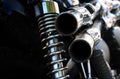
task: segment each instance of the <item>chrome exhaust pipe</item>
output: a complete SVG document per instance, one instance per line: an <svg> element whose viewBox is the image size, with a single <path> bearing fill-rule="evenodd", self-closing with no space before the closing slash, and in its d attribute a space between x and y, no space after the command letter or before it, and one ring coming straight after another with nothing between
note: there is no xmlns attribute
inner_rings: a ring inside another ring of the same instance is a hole
<svg viewBox="0 0 120 79"><path fill-rule="evenodd" d="M78 63L83 62L90 58L92 54L93 50L94 43L94 39L88 34L85 34L80 37L77 37L71 44L69 48L69 52L71 57L74 61Z"/></svg>
<svg viewBox="0 0 120 79"><path fill-rule="evenodd" d="M85 21L83 20L87 20L87 24L89 21L89 24L92 24L91 18L90 18L91 16L90 12L84 7L77 7L79 6L75 7L72 9L68 11L64 12L63 12L57 17L56 21L55 26L58 32L60 32L62 35L67 36L74 35L72 34L76 33L79 28L83 25Z"/></svg>
<svg viewBox="0 0 120 79"><path fill-rule="evenodd" d="M69 51L70 55L73 60L78 63L83 62L90 58L93 52L94 47L95 43L101 39L101 33L100 32L102 24L100 21L95 21L95 22L92 27L92 28L87 29L87 30L82 33L79 34L81 35L77 35L75 39L76 40L72 40L74 41L70 44Z"/></svg>
<svg viewBox="0 0 120 79"><path fill-rule="evenodd" d="M95 6L89 3L84 6L76 6L72 7L67 11L63 12L56 18L55 27L59 33L60 32L62 35L66 36L70 36L75 34L82 26L87 25L87 26L92 24L93 22L92 20L97 16L99 9L100 11L100 6L101 5L97 4Z"/></svg>

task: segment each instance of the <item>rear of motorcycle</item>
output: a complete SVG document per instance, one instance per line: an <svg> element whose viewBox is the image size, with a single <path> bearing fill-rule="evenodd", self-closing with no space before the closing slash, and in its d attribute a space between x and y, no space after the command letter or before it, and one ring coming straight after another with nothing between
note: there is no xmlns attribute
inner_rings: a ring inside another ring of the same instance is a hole
<svg viewBox="0 0 120 79"><path fill-rule="evenodd" d="M33 1L28 0L28 3L30 4L26 4L23 2L21 3L24 3L24 7L27 7L28 13L27 12L26 10L24 13L23 9L19 8L15 9L14 10L17 15L15 16L19 16L18 14L22 15L22 16L31 18L33 19L34 17L36 18L33 22L33 26L39 26L34 28L40 31L37 32L38 36L34 38L39 39L37 42L34 41L35 44L31 44L33 45L37 45L35 49L35 47L31 47L28 50L29 53L30 49L33 48L31 56L28 57L28 59L27 59L28 53L25 56L27 60L29 59L31 59L33 55L38 58L34 61L32 62L38 61L37 63L41 63L46 65L45 69L46 69L45 72L41 72L38 73L43 75L42 76L38 75L35 77L39 78L43 76L47 76L43 73L46 73L49 78L54 79L97 79L114 79L114 76L116 76L115 71L112 72L112 71L109 64L111 59L109 55L110 55L109 47L103 39L101 39L93 46L87 42L82 41L82 43L78 41L76 42L69 41L72 40L76 37L72 36L68 36L69 40L67 39L58 32L57 31L55 27L55 21L57 17L61 12L62 14L62 10L67 10L68 7L74 6L77 4L70 4L70 3L75 0L66 0L68 1L58 0L54 1L50 0L45 0L39 1L35 0L35 2ZM87 56L83 54L81 54L77 51L81 51L79 47L80 47L79 44L82 45L86 46L81 48L81 49L85 49L82 51L82 53L87 53L87 51L84 51L89 49L90 48L90 53L87 54ZM68 48L70 44L75 46L72 47L74 48L72 52L73 53L74 53L75 50L78 53L72 54L69 54ZM38 66L40 65L33 64L36 66L32 66L32 64L30 64L31 67L27 70L31 70L32 67L38 68L38 70L40 70L39 67ZM11 11L7 10L3 11L8 15L11 15ZM79 55L80 57L82 56L86 58L88 59L82 59L82 61L78 62L79 60ZM26 45L26 50L29 46L31 41L29 41ZM41 60L41 62L37 60L39 60L39 57L41 57L40 59L41 59L47 62L44 62ZM37 74L38 71L33 68L34 71L30 71L32 72L36 72ZM67 60L65 59L63 54L66 54ZM33 51L36 51L37 53L38 54L34 54ZM28 14L30 12L34 12L35 9L35 13L32 13ZM62 9L61 7L59 11L59 6L62 6ZM115 31L114 34L118 33L119 32ZM21 65L26 68L25 63L24 65ZM45 68L44 67L42 64L41 67L41 68ZM26 5L32 6L29 8ZM22 46L19 42L18 45ZM28 20L30 24L31 20ZM27 61L23 63L30 62L28 61ZM91 47L95 49L92 49L89 47ZM23 48L24 50L22 51L25 51L25 48ZM24 55L21 55L21 59L22 57ZM37 55L41 55L40 56L35 56ZM34 36L36 33L32 35ZM116 38L118 37L120 36L116 36ZM42 69L40 69L43 71L45 71ZM30 8L33 8L31 9L33 10L29 9ZM62 4L59 3L63 2L62 3ZM35 14L35 17L34 15L32 14ZM32 16L30 15L34 16L33 18ZM26 78L28 76L27 74ZM33 28L32 26L31 29ZM67 8L66 6L67 4ZM40 44L40 48L39 46Z"/></svg>

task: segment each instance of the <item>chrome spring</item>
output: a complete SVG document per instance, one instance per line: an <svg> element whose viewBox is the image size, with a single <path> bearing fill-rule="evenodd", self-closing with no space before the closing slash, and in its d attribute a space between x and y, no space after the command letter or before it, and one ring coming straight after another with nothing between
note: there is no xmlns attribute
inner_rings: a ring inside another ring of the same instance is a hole
<svg viewBox="0 0 120 79"><path fill-rule="evenodd" d="M49 76L53 79L66 79L70 76L66 75L65 75L64 71L68 68L66 67L64 67L63 62L66 61L66 58L62 58L62 53L66 52L65 51L64 49L63 51L62 45L65 44L58 39L62 36L59 34L58 34L56 30L54 25L56 17L58 14L52 13L48 13L50 14L46 14L38 18L38 22L39 28L40 36L42 39L41 38L41 43L43 47L42 48L42 52L43 50L46 54L44 55L45 59L49 59L46 61L48 61L47 66L50 68L50 72L48 72L48 76Z"/></svg>

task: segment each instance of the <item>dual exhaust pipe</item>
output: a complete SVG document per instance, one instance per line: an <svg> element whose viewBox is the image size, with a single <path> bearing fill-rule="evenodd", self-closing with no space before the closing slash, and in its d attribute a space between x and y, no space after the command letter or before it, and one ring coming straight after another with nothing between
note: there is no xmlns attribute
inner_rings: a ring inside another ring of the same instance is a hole
<svg viewBox="0 0 120 79"><path fill-rule="evenodd" d="M63 35L64 36L71 36L75 34L82 26L87 25L91 25L92 23L92 21L96 15L95 13L100 9L96 9L92 4L87 4L87 5L79 7L77 6L73 7L69 10L65 12L63 12L59 15L58 16L55 23L55 27L59 33ZM99 39L100 35L100 30L102 30L98 27L101 27L101 22L97 22L95 23L94 23L93 27L86 30L82 33L81 33L75 37L74 41L70 44L69 49L70 56L71 56L74 61L80 63L78 62L83 62L90 58L92 54L95 42L95 41Z"/></svg>
<svg viewBox="0 0 120 79"><path fill-rule="evenodd" d="M94 48L94 46L97 40L98 41L101 37L101 36L100 32L102 24L101 21L95 21L92 27L84 30L84 31L77 35L76 36L72 43L70 45L68 50L69 52L69 54L74 61L78 63L83 62L89 59L92 55ZM71 27L65 30L62 30L62 32L66 33L66 31L70 32L69 31L72 33L71 31L74 30L75 33L76 30L74 29L78 28L80 27L78 27L76 22L78 21L74 19L72 19L74 20L69 23L72 24L72 23L76 25L75 27ZM72 15L68 15L72 17L69 17L69 19L73 17ZM64 27L60 25L62 29L63 28L67 28L65 27ZM59 30L61 30L60 27Z"/></svg>

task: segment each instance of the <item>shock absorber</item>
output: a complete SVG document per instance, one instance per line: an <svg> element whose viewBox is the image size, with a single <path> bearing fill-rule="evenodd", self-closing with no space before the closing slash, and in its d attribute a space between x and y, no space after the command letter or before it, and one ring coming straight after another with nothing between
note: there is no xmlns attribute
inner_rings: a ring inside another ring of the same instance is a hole
<svg viewBox="0 0 120 79"><path fill-rule="evenodd" d="M42 47L42 51L47 54L44 55L44 56L47 61L48 61L47 63L48 69L50 69L49 73L48 71L48 76L50 76L50 78L55 79L67 79L69 76L64 73L64 69L65 70L68 68L63 66L65 65L63 63L66 59L67 58L62 58L62 53L66 52L65 51L62 46L63 46L64 43L61 41L60 40L61 35L56 31L55 26L55 20L57 16L59 13L59 9L57 3L51 0L44 0L39 3L40 4L35 5L35 14L38 19L37 18L39 29L40 35Z"/></svg>

